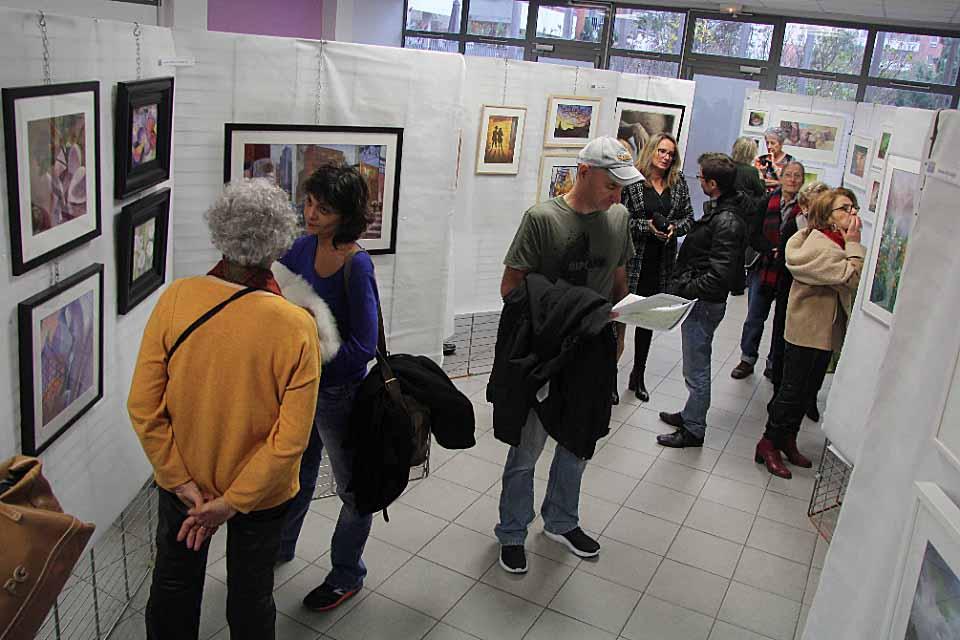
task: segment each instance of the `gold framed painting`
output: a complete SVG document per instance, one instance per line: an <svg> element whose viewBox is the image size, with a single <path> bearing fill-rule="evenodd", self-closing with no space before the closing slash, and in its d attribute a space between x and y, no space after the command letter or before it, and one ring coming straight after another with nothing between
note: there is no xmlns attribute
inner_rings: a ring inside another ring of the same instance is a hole
<svg viewBox="0 0 960 640"><path fill-rule="evenodd" d="M544 147L583 147L596 135L600 113L601 99L587 96L573 96L551 95L548 99L544 143Z"/></svg>

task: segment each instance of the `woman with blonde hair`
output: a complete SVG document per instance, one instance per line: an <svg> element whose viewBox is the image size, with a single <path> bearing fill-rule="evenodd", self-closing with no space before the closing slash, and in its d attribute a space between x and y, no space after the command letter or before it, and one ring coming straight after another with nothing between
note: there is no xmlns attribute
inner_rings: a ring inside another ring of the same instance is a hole
<svg viewBox="0 0 960 640"><path fill-rule="evenodd" d="M756 449L755 460L766 465L769 472L783 478L793 477L781 458L781 451L792 465L809 468L813 465L797 448L797 437L804 414L816 392L815 385L828 367L833 350L840 348L861 275L865 253L861 240L861 222L856 197L848 189L838 188L820 195L809 208L807 227L795 234L786 244L786 264L794 279L790 290L785 331L786 342L782 379L777 392L769 404L766 430Z"/></svg>
<svg viewBox="0 0 960 640"><path fill-rule="evenodd" d="M757 156L758 150L756 141L743 135L737 139L733 145L731 157L736 165L737 170L734 187L738 191L755 200L762 198L766 193L766 189L759 172L753 165L753 160Z"/></svg>
<svg viewBox="0 0 960 640"><path fill-rule="evenodd" d="M680 172L679 148L673 136L667 133L658 133L649 138L635 164L644 177L642 181L623 189L622 201L630 213L629 225L636 253L627 266L629 289L634 295L649 296L664 291L676 260L677 250L677 238L686 235L694 221L693 210L687 185ZM635 356L628 387L643 403L650 399L645 386L644 372L652 338L652 331L638 327L635 331Z"/></svg>

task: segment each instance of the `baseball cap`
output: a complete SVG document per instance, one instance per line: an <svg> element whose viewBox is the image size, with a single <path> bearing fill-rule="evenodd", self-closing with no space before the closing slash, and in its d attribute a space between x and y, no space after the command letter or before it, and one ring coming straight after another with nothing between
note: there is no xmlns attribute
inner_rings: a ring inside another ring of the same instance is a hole
<svg viewBox="0 0 960 640"><path fill-rule="evenodd" d="M578 154L578 162L586 165L605 169L616 182L622 186L627 186L643 180L643 176L634 165L632 155L615 137L599 137L590 141Z"/></svg>

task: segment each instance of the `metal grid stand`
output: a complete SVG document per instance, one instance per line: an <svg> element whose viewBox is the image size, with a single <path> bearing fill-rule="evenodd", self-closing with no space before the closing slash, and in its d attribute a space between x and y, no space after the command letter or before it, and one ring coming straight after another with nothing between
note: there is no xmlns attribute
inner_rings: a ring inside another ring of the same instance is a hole
<svg viewBox="0 0 960 640"><path fill-rule="evenodd" d="M35 637L42 640L99 640L108 638L152 569L155 555L155 534L157 503L157 490L151 480L142 489L98 542L82 555L43 625Z"/></svg>
<svg viewBox="0 0 960 640"><path fill-rule="evenodd" d="M322 461L320 467L316 488L312 499L316 500L333 497L337 495L337 484L328 458L324 450ZM433 437L431 436L428 446L427 457L423 464L415 467L411 467L410 472L409 480L412 481L422 480L429 476L430 468L430 449L432 446Z"/></svg>
<svg viewBox="0 0 960 640"><path fill-rule="evenodd" d="M808 515L816 528L826 541L830 541L835 530L853 467L827 439L821 458L808 510Z"/></svg>

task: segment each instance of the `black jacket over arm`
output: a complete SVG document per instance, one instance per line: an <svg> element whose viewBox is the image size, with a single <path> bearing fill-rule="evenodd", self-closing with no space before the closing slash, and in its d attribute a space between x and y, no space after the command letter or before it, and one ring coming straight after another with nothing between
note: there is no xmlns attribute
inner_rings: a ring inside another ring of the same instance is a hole
<svg viewBox="0 0 960 640"><path fill-rule="evenodd" d="M494 433L498 440L519 447L522 431L530 410L534 409L549 434L568 450L584 460L593 456L597 440L609 432L612 394L616 387L616 338L610 324L611 303L591 289L572 285L562 280L553 283L541 274L530 273L524 282L507 296L499 324L493 369L487 389L487 400L493 404ZM549 391L543 402L538 401L537 394L549 382Z"/></svg>

